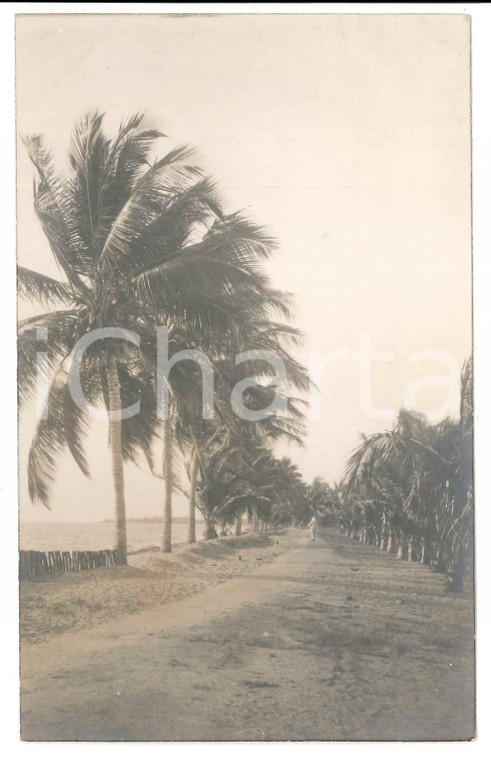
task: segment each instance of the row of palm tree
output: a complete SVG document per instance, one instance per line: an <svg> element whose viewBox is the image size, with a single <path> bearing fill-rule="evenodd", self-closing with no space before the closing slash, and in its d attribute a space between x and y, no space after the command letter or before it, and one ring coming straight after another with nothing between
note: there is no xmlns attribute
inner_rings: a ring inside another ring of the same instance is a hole
<svg viewBox="0 0 491 760"><path fill-rule="evenodd" d="M282 464L270 452L274 441L284 438L301 443L303 432L302 402L296 396L310 385L305 371L289 351L302 337L289 324L289 296L275 289L260 265L275 249L275 240L241 213L225 214L215 183L195 165L192 149L178 146L159 159L155 151L165 137L156 130L144 128L142 113L123 122L112 139L103 132L103 114L88 114L75 126L68 153L68 166L59 170L39 134L23 141L36 171L33 204L61 276L58 280L20 266L18 272L19 294L43 306L38 315L19 322L19 396L22 405L36 393L40 380L48 386L44 411L38 420L28 459L29 496L48 506L58 455L67 448L84 474L90 475L83 444L92 409L103 408L107 413L114 485L116 547L123 563L127 557L124 462L146 458L152 474L164 478L164 523L162 551L172 551L172 494L179 488L189 495L189 541L195 541L195 508L202 509L209 537L215 534L217 525L240 521L243 511L252 511L256 526L259 514L272 514ZM161 389L159 385L157 330L166 327L169 358L189 348L205 353L211 363L215 379L212 419L203 419L201 404L201 367L190 359L175 364ZM273 414L259 421L245 421L235 415L230 392L237 382L251 376L260 376L260 382L247 388L242 399L252 409L264 409L273 398L282 394L289 414ZM282 360L287 371L287 387L278 387L272 365L255 357L236 365L237 353L258 350L272 352ZM75 362L79 370L81 391L90 407L76 402L70 380ZM182 487L176 475L176 458L183 459L189 476L189 490ZM139 402L139 413L122 419L118 412ZM164 442L162 467L154 461L158 441ZM162 419L158 409L163 394L168 402ZM97 329L104 329L101 339L89 340ZM89 339L84 353L77 350L82 339ZM138 345L126 336L138 335Z"/></svg>
<svg viewBox="0 0 491 760"><path fill-rule="evenodd" d="M472 362L467 360L462 371L460 420L446 419L437 424L431 424L419 415L402 409L392 430L364 437L349 460L344 481L332 491L331 506L339 524L349 536L398 554L399 558L419 561L439 572L446 573L452 589L461 590L465 578L472 570L473 518L473 420Z"/></svg>

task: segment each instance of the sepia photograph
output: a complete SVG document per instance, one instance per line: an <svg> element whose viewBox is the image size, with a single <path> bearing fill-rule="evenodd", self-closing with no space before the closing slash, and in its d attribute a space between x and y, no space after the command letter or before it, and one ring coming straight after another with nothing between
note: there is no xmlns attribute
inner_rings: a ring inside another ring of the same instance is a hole
<svg viewBox="0 0 491 760"><path fill-rule="evenodd" d="M255 13L18 13L15 19L17 220L17 328L20 678L20 734L26 742L467 742L475 738L474 424L472 278L471 17L463 13Z"/></svg>

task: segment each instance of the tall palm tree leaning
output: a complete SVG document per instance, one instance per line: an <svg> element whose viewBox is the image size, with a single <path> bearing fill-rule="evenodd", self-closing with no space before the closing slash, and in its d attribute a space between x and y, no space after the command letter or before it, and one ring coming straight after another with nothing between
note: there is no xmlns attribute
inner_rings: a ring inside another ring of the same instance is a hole
<svg viewBox="0 0 491 760"><path fill-rule="evenodd" d="M65 176L55 170L52 157L39 136L26 138L25 144L38 175L34 185L34 207L64 281L58 281L22 267L18 269L19 292L31 299L45 303L53 308L19 324L19 381L21 402L33 395L41 372L49 385L45 408L30 449L28 466L30 496L48 505L50 484L54 477L56 455L67 446L83 473L89 475L82 444L89 417L89 408L75 403L69 382L75 347L79 340L97 328L133 329L138 318L137 298L133 292L119 293L125 271L117 263L115 239L124 220L123 209L134 192L135 179L157 134L149 131L136 131L142 118L136 117L123 126L113 143L103 137L101 130L102 116L85 117L75 128L69 152L70 171ZM122 398L139 384L129 367L135 363L135 353L126 343L106 337L93 343L79 359L81 387L87 401L93 405L104 398L108 413L116 512L116 546L122 563L126 563L127 548L123 464L123 455L134 456L134 425L125 425L126 439L119 413ZM138 426L141 446L149 455L154 434L153 421L143 433L146 416L141 414ZM38 350L44 353L44 362L38 361Z"/></svg>
<svg viewBox="0 0 491 760"><path fill-rule="evenodd" d="M139 445L149 458L154 431L150 405L145 408L144 419L118 420L121 397L155 386L155 358L143 347L124 340L124 334L111 332L116 328L136 333L160 325L173 329L180 327L198 337L228 334L234 330L234 300L246 301L251 309L266 303L279 310L284 310L283 298L272 289L267 277L256 269L259 260L268 256L275 244L262 230L237 214L228 217L222 212L213 183L190 163L192 152L187 148L175 148L160 159L154 159L156 142L164 136L155 130L142 129L141 113L123 122L113 140L103 135L101 114L88 114L76 125L70 146L68 173L57 172L51 155L38 134L24 140L38 176L34 188L34 206L61 274L62 282L21 267L18 276L21 294L47 303L52 309L20 324L19 349L20 399L32 395L38 374L37 350L46 355L41 370L50 384L46 411L39 423L29 458L29 484L31 497L48 504L50 482L54 479L55 456L66 445L85 474L89 473L81 442L88 422L88 410L73 403L67 381L76 343L96 327L112 333L93 343L79 361L84 395L93 404L103 397L109 418L117 529L116 547L126 563L126 536L123 464L126 437L127 456L134 456ZM165 427L164 476L166 480L164 551L170 551L172 468L170 443L172 432L169 421Z"/></svg>

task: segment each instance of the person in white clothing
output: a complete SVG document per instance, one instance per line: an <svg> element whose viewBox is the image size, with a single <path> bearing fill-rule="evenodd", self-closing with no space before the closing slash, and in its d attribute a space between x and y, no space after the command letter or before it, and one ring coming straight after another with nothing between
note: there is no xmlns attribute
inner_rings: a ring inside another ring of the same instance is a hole
<svg viewBox="0 0 491 760"><path fill-rule="evenodd" d="M318 530L317 521L315 515L314 515L309 523L308 528L309 526L310 530L311 540L314 541Z"/></svg>

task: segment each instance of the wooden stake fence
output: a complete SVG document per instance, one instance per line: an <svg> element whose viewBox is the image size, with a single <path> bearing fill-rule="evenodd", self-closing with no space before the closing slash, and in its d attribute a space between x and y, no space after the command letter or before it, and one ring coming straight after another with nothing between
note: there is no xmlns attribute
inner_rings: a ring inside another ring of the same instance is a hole
<svg viewBox="0 0 491 760"><path fill-rule="evenodd" d="M64 552L57 551L45 552L22 550L19 554L19 579L25 579L53 573L87 570L102 567L118 566L123 564L121 553L117 550L82 551Z"/></svg>

